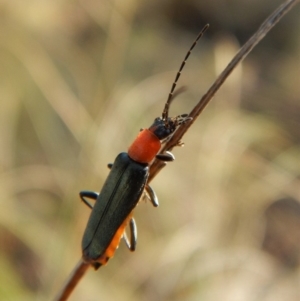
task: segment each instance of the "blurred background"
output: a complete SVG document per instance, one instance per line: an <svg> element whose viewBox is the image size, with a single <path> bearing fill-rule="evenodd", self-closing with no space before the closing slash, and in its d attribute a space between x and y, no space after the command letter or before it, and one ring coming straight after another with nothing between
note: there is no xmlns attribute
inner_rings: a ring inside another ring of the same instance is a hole
<svg viewBox="0 0 300 301"><path fill-rule="evenodd" d="M149 126L155 117L160 115L178 68L197 34L207 22L211 25L193 52L184 70L178 86L185 86L188 90L178 96L172 105L170 115L176 115L189 112L242 45L257 29L262 22L282 1L277 0L187 1L104 0L8 1L0 2L0 134L0 184L1 198L0 221L0 300L52 300L81 256L81 240L90 211L79 199L79 190L99 190L108 173L107 163L112 162L118 153L126 150L140 129ZM170 300L203 301L218 300L299 300L300 268L300 147L300 87L299 83L300 67L300 7L296 6L265 38L233 73L183 139L186 147L174 149L175 162L169 164L151 183L161 202L157 209L144 201L134 210L138 229L138 245L135 253L130 253L122 242L113 259L97 271L89 270L69 300Z"/></svg>

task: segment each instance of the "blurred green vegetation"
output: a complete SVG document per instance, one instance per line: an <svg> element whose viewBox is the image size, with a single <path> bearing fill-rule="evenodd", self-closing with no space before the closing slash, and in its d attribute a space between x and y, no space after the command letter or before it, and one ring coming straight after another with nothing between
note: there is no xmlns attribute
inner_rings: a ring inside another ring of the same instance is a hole
<svg viewBox="0 0 300 301"><path fill-rule="evenodd" d="M1 200L0 221L1 257L0 300L49 300L56 294L81 255L81 239L90 211L79 201L78 192L82 190L99 190L108 172L106 164L113 161L116 155L127 148L140 128L148 126L154 118L160 115L176 72L187 50L204 24L210 23L211 27L196 47L178 84L189 88L172 103L171 115L189 112L240 47L281 1L195 1L133 1L76 0L72 1L5 1L0 2L0 96L0 182ZM280 242L281 236L269 235L266 244L265 233L266 218L275 210L265 210L277 200L283 198L293 199L297 207L300 197L299 175L300 167L300 96L299 73L300 68L299 7L295 7L270 33L231 76L184 138L185 147L173 150L177 160L163 170L152 183L160 201L160 207L155 209L148 203L139 205L135 211L139 237L137 251L131 255L122 242L112 261L97 272L89 271L72 295L71 300L186 300L299 300L300 271L297 255L289 265L289 251L275 253L273 245L290 244L294 255L299 249L299 226L278 228L288 240ZM293 218L295 226L299 222L297 213Z"/></svg>

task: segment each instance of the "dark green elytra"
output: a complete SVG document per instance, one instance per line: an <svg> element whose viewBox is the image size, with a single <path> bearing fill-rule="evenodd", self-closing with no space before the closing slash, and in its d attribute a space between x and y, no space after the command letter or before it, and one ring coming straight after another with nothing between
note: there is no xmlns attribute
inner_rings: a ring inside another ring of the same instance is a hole
<svg viewBox="0 0 300 301"><path fill-rule="evenodd" d="M135 207L137 204L144 190L149 174L149 168L147 164L142 164L134 161L129 157L127 153L123 152L118 155L99 195L89 218L87 226L83 236L82 243L83 258L85 262L93 264L103 255L110 244L117 230Z"/></svg>

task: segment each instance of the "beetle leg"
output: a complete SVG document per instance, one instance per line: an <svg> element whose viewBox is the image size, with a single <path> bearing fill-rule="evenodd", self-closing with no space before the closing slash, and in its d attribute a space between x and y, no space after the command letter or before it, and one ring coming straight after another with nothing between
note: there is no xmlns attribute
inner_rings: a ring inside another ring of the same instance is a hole
<svg viewBox="0 0 300 301"><path fill-rule="evenodd" d="M134 218L131 218L129 223L130 231L130 242L127 236L126 232L124 232L123 237L122 237L125 242L127 246L130 251L135 251L137 242L137 227Z"/></svg>
<svg viewBox="0 0 300 301"><path fill-rule="evenodd" d="M162 154L158 154L157 153L156 158L165 162L170 162L175 160L175 157L174 156L171 152L167 151L166 152Z"/></svg>
<svg viewBox="0 0 300 301"><path fill-rule="evenodd" d="M158 199L154 190L147 184L146 183L145 189L153 206L156 207L160 206L159 205Z"/></svg>
<svg viewBox="0 0 300 301"><path fill-rule="evenodd" d="M99 195L99 193L91 191L81 191L79 194L82 201L91 209L93 209L93 206L85 199L88 198L92 199L96 201Z"/></svg>

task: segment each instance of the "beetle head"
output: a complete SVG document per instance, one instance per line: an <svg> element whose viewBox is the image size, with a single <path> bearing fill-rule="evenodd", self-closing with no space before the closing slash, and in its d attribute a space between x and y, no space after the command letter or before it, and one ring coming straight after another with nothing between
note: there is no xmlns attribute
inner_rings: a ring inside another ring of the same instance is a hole
<svg viewBox="0 0 300 301"><path fill-rule="evenodd" d="M162 117L157 117L149 128L149 130L153 132L161 141L166 139L175 132L178 127L182 124L188 121L192 120L193 119L186 114L182 114L175 117L167 117L166 119Z"/></svg>

